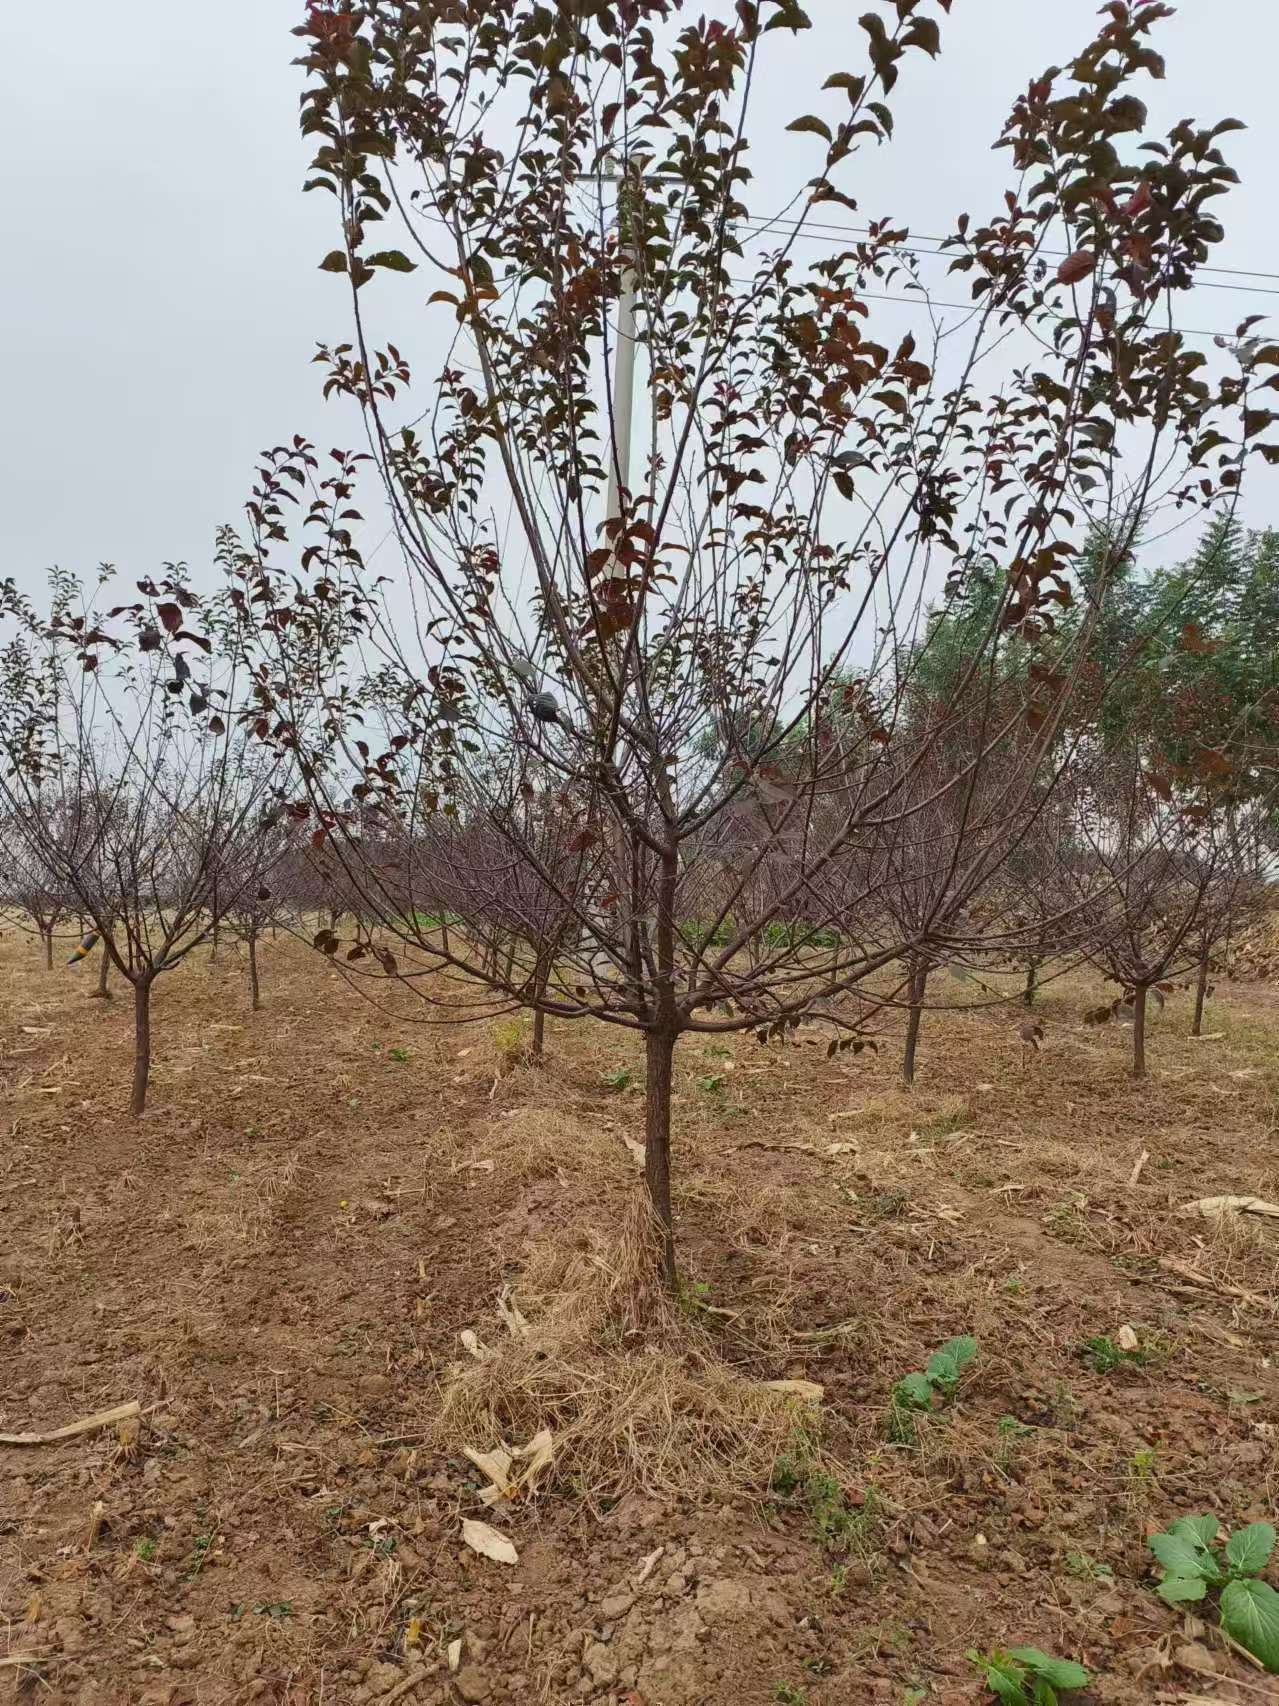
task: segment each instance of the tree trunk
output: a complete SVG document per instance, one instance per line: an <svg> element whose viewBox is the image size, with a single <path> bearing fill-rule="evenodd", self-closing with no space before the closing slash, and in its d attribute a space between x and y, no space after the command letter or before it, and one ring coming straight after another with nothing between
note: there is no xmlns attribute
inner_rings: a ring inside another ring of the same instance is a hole
<svg viewBox="0 0 1279 1706"><path fill-rule="evenodd" d="M904 1084L913 1085L916 1053L922 1015L922 1008L928 973L926 968L919 968L913 972L911 982L911 998L902 1073Z"/></svg>
<svg viewBox="0 0 1279 1706"><path fill-rule="evenodd" d="M545 1013L539 1009L534 1012L530 1058L531 1062L540 1065L544 1057Z"/></svg>
<svg viewBox="0 0 1279 1706"><path fill-rule="evenodd" d="M149 1080L151 1051L150 1014L151 982L144 977L135 982L135 1046L133 1084L130 1111L133 1116L140 1116L145 1108Z"/></svg>
<svg viewBox="0 0 1279 1706"><path fill-rule="evenodd" d="M1146 1071L1145 1048L1145 1030L1147 991L1147 986L1141 985L1134 990L1133 1007L1133 1057L1132 1074L1136 1079L1144 1078Z"/></svg>
<svg viewBox="0 0 1279 1706"><path fill-rule="evenodd" d="M1191 1034L1197 1037L1202 1034L1203 1017L1209 968L1209 950L1205 944L1199 963L1193 1020Z"/></svg>
<svg viewBox="0 0 1279 1706"><path fill-rule="evenodd" d="M677 1274L670 1186L670 1142L673 1059L677 1033L667 1030L646 1033L646 1080L645 1179L661 1242L660 1272L667 1288L674 1291L677 1281Z"/></svg>
<svg viewBox="0 0 1279 1706"><path fill-rule="evenodd" d="M110 956L104 939L100 944L101 952L101 960L99 968L98 983L90 998L110 999L108 984L110 965Z"/></svg>
<svg viewBox="0 0 1279 1706"><path fill-rule="evenodd" d="M1037 966L1032 962L1028 968L1023 998L1024 1004L1028 1007L1032 1006L1035 998L1037 983Z"/></svg>
<svg viewBox="0 0 1279 1706"><path fill-rule="evenodd" d="M262 1004L261 999L257 960L257 939L256 932L250 932L248 939L248 955L251 998L251 1007L253 1011L260 1011Z"/></svg>
<svg viewBox="0 0 1279 1706"><path fill-rule="evenodd" d="M53 929L51 925L41 931L43 939L45 954L45 969L51 972L54 968Z"/></svg>

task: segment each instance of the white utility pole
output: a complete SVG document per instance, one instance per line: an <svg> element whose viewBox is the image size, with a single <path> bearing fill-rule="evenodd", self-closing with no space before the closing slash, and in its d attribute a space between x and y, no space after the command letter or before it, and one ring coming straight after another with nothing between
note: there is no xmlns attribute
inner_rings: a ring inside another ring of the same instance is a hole
<svg viewBox="0 0 1279 1706"><path fill-rule="evenodd" d="M637 276L631 261L633 251L627 228L636 210L627 206L628 198L639 193L634 179L624 174L617 179L618 189L617 217L619 252L622 264L621 285L616 318L616 342L611 403L611 439L606 501L606 521L618 518L621 510L621 491L630 487L631 439L637 335Z"/></svg>
<svg viewBox="0 0 1279 1706"><path fill-rule="evenodd" d="M630 487L630 454L636 354L636 274L628 259L624 258L617 313L612 404L612 453L610 457L606 504L606 519L613 519L620 514L620 492Z"/></svg>

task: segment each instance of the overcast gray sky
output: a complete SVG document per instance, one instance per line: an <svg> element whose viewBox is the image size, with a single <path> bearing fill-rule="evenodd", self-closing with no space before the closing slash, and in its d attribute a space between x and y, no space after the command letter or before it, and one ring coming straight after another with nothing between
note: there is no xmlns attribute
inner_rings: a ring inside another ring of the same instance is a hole
<svg viewBox="0 0 1279 1706"><path fill-rule="evenodd" d="M6 573L35 593L50 563L85 571L110 559L134 577L184 557L203 575L217 522L238 516L258 449L301 430L322 446L355 441L355 425L338 405L321 402L315 342L345 333L345 283L316 269L334 239L331 198L299 193L308 154L296 130L299 82L290 27L303 14L302 0L52 0L4 8L0 28L0 125L6 164L6 263L0 283L6 361L3 448ZM921 234L944 231L960 209L987 212L1005 177L1007 156L989 150L1013 95L1049 63L1062 63L1094 32L1098 0L956 0L937 64L915 54L894 95L897 142L868 160L856 191L865 216L889 213ZM1228 236L1218 263L1279 274L1274 208L1279 115L1274 92L1279 43L1279 0L1186 0L1158 34L1169 78L1147 90L1154 123L1239 116L1250 128L1225 142L1243 181L1224 207ZM861 67L863 38L850 0L806 0L816 29L786 44L784 70L763 93L783 120L807 109L829 70ZM1198 289L1185 306L1184 324L1209 331L1232 328L1244 314L1279 309L1279 276ZM777 206L814 166L813 138L789 137L754 162L756 210ZM1274 475L1253 478L1244 513L1255 524L1278 515ZM398 316L414 307L399 279ZM697 0L688 13L718 10L714 0Z"/></svg>

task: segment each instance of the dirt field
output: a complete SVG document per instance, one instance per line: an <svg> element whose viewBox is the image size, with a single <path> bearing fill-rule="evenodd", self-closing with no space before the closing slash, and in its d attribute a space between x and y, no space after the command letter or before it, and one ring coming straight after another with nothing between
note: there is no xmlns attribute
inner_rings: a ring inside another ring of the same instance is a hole
<svg viewBox="0 0 1279 1706"><path fill-rule="evenodd" d="M31 943L7 926L0 943L0 1431L46 1430L134 1398L143 1421L60 1443L0 1450L0 1655L39 1654L38 1665L0 1667L0 1698L96 1706L486 1702L943 1706L986 1699L964 1649L1033 1642L1090 1667L1097 1702L1279 1700L1260 1669L1154 1597L1147 1532L1201 1509L1235 1522L1274 1515L1279 1388L1274 1369L1277 1221L1177 1217L1179 1204L1226 1191L1278 1198L1279 1006L1267 987L1225 987L1210 1007L1207 1040L1187 1038L1189 998L1176 996L1150 1039L1151 1080L1135 1087L1125 1075L1126 1034L1080 1026L1098 985L1068 979L1044 992L1045 1052L1023 1069L1015 1009L927 1016L914 1091L896 1087L897 1048L828 1063L822 1049L686 1043L678 1060L677 1210L686 1291L674 1309L646 1297L634 1256L640 1053L623 1034L551 1023L545 1070L506 1066L507 1029L432 1030L366 1004L305 947L283 940L262 950L265 1010L254 1016L235 950L185 966L157 991L153 1103L141 1123L127 1119L129 1003L88 1001L96 963L45 973ZM905 1428L889 1426L891 1388L951 1334L980 1341L953 1403ZM549 1427L556 1455L507 1510L486 1510L464 1449L519 1445ZM461 1544L461 1518L490 1520L519 1548L518 1564L489 1561ZM1127 1325L1140 1348L1105 1373L1081 1347ZM820 1404L760 1386L797 1378L823 1386Z"/></svg>

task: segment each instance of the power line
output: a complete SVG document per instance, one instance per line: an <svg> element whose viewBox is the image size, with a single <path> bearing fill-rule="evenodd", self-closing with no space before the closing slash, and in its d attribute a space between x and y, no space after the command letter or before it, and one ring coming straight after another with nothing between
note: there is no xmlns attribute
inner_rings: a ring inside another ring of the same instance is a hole
<svg viewBox="0 0 1279 1706"><path fill-rule="evenodd" d="M754 215L744 215L739 223L762 227L819 241L831 240L817 235L826 232L847 236L864 236L869 234L870 227L806 219L782 221ZM1279 281L1279 272L1204 264L1196 268L1197 273L1209 272L1217 274ZM908 231L903 248L914 248L921 244L941 245L948 240L929 234ZM1205 281L1201 288L1244 290L1257 289L1264 294L1279 294L1279 290L1223 284L1215 284ZM1037 253L1059 258L1064 256L1068 251L1044 248ZM949 250L938 247L921 252L949 256Z"/></svg>
<svg viewBox="0 0 1279 1706"><path fill-rule="evenodd" d="M989 305L979 300L963 303L939 300L929 295L905 296L859 289L855 293L857 297L865 297L907 307L951 309L970 314L984 311ZM1172 326L1159 329L1185 336L1234 339L1235 333ZM731 282L746 285L756 281L734 277ZM1052 319L1063 320L1071 317L1045 311ZM1006 307L996 312L1015 313L1013 309Z"/></svg>
<svg viewBox="0 0 1279 1706"><path fill-rule="evenodd" d="M890 293L859 290L857 295L909 307L931 307L955 310L967 313L980 311L986 305L977 300L967 303L948 302L928 297L897 296ZM1174 325L1160 330L1190 337L1234 339L1234 330L1219 330L1188 328ZM417 216L452 229L451 222L441 216L417 209ZM754 280L730 277L730 282L741 284L755 284ZM851 231L856 228L836 226L832 229ZM1250 276L1271 276L1279 278L1279 274L1258 274ZM1042 251L1046 253L1059 254L1063 251ZM1055 315L1061 321L1069 316ZM1267 294L1279 294L1278 290Z"/></svg>

